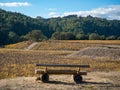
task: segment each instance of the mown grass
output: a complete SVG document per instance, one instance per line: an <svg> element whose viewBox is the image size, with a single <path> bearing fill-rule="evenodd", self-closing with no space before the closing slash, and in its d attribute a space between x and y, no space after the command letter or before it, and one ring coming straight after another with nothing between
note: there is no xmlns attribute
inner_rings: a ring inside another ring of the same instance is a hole
<svg viewBox="0 0 120 90"><path fill-rule="evenodd" d="M40 42L32 49L35 50L73 50L71 51L75 50L79 50L89 46L90 47L100 46L107 45L120 45L120 40L54 40L50 41L50 40L48 41ZM24 41L26 42L22 42L15 44L13 44L5 46L5 48L12 49L24 49L30 45L30 44L34 42L28 41Z"/></svg>
<svg viewBox="0 0 120 90"><path fill-rule="evenodd" d="M120 71L120 62L119 60L115 60L108 58L96 58L78 57L65 57L68 55L73 53L77 50L84 48L88 46L97 46L110 44L115 45L119 45L120 43L120 41L88 41L90 42L86 41L48 41L46 42L41 42L40 45L41 45L40 47L38 43L39 48L34 47L39 50L31 50L13 49L0 49L0 79L5 78L11 78L21 76L34 76L35 74L35 68L36 68L35 64L37 63L54 64L90 64L91 68L85 70L90 71ZM53 44L53 49L52 47ZM49 46L50 45L52 46ZM82 45L84 46L81 46ZM45 48L42 48L43 47ZM58 48L55 48L56 47Z"/></svg>
<svg viewBox="0 0 120 90"><path fill-rule="evenodd" d="M22 41L24 42L20 42L15 44L6 45L5 48L10 49L24 49L28 47L29 45L33 43L33 41Z"/></svg>
<svg viewBox="0 0 120 90"><path fill-rule="evenodd" d="M93 47L97 46L110 45L120 45L120 41L118 40L114 40L116 41L112 40L111 41L105 40L107 41L101 40L61 40L63 41L59 40L56 40L52 41L47 41L39 43L36 47L32 48L35 50L73 50L71 51L76 50L74 51L82 49L86 47Z"/></svg>

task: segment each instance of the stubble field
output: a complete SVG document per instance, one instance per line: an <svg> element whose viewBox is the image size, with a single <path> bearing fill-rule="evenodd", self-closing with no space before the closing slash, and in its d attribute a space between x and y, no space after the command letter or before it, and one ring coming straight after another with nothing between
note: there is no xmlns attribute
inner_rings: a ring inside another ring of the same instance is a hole
<svg viewBox="0 0 120 90"><path fill-rule="evenodd" d="M21 77L21 82L25 80L26 80L27 77L31 77L31 79L27 79L26 83L30 85L29 82L34 82L33 87L35 88L39 87L39 84L43 85L42 88L44 87L48 87L48 86L52 89L57 89L57 85L59 90L61 86L68 87L64 89L68 89L73 87L74 90L84 87L83 90L87 88L91 90L92 90L93 86L94 86L98 85L99 87L102 83L103 86L107 84L104 83L109 83L106 85L110 86L111 85L116 87L120 85L120 41L45 41L37 44L29 50L27 47L30 47L28 46L34 42L27 42L10 45L8 45L4 48L0 48L0 80L1 83L5 83L1 86L3 90L7 88L4 86L9 84L4 82L9 79L5 79L7 78L13 78L20 77ZM70 80L67 78L72 76L65 77L67 76L60 76L60 82L56 77L56 76L51 77L51 81L52 80L57 82L50 82L53 84L48 84L47 86L41 82L39 83L33 80L36 76L34 72L36 67L35 65L36 63L53 64L90 64L91 68L84 70L88 71L88 76L85 76L85 82L87 83L83 83L81 87L81 85L76 85L70 78ZM115 90L120 90L117 88L115 88ZM98 89L100 88L96 89L94 90L100 90ZM94 82L95 83L90 83L90 82ZM16 81L17 83L17 79L20 80L17 78ZM23 88L22 88L22 89L26 90ZM26 89L28 88L27 86Z"/></svg>

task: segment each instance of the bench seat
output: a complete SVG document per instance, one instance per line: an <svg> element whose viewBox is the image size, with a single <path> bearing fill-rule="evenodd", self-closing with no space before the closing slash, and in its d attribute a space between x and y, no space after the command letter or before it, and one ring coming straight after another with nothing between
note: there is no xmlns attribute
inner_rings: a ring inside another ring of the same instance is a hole
<svg viewBox="0 0 120 90"><path fill-rule="evenodd" d="M44 71L40 69L36 69L35 72L37 74L45 74L43 73L52 74L74 74L87 75L87 72L80 71L74 70L50 70Z"/></svg>

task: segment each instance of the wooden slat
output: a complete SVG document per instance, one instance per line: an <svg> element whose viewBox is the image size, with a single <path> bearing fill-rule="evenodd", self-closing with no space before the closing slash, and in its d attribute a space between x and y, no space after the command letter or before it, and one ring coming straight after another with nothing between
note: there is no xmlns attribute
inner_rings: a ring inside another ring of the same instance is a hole
<svg viewBox="0 0 120 90"><path fill-rule="evenodd" d="M53 70L43 71L38 69L34 72L37 74L42 74L46 73L51 74L74 74L87 75L87 72L79 72L75 70Z"/></svg>
<svg viewBox="0 0 120 90"><path fill-rule="evenodd" d="M79 65L67 64L36 64L36 66L40 66L51 67L76 67L89 68L91 66L89 65L85 65L83 64Z"/></svg>
<svg viewBox="0 0 120 90"><path fill-rule="evenodd" d="M36 69L35 72L35 74L44 74L46 72L40 69Z"/></svg>

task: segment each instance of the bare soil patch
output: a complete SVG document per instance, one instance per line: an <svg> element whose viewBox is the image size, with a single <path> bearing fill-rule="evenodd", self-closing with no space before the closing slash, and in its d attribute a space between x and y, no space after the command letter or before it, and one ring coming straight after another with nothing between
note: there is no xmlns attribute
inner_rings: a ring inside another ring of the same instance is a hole
<svg viewBox="0 0 120 90"><path fill-rule="evenodd" d="M35 42L33 43L26 48L26 50L32 50L32 48L34 48L38 43L39 42Z"/></svg>
<svg viewBox="0 0 120 90"><path fill-rule="evenodd" d="M119 48L115 48L117 49L110 47L112 48L104 47L88 47L84 49L76 52L67 56L72 57L87 57L98 58L103 58L101 57L106 58L115 59L113 60L118 59L120 60L120 49Z"/></svg>
<svg viewBox="0 0 120 90"><path fill-rule="evenodd" d="M88 75L83 77L84 80L83 83L79 84L74 83L73 78L72 80L72 75L63 75L59 76L55 75L50 76L50 80L49 83L44 83L40 81L35 81L36 77L21 77L10 79L4 79L0 80L0 90L79 90L77 89L84 90L114 90L112 89L117 90L119 90L120 88L120 72L89 72ZM114 82L114 77L116 81L116 83L114 83ZM117 74L112 74L115 73Z"/></svg>

